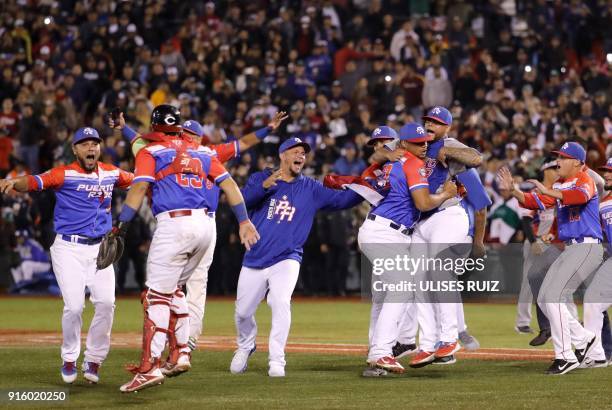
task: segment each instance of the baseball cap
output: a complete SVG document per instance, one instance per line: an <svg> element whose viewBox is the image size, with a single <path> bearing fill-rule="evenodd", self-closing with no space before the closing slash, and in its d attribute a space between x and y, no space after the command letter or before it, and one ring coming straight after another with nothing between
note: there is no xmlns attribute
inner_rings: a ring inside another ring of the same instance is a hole
<svg viewBox="0 0 612 410"><path fill-rule="evenodd" d="M440 106L435 106L428 111L426 115L422 117L424 121L425 120L432 120L441 123L445 125L452 125L452 115L449 110L444 107Z"/></svg>
<svg viewBox="0 0 612 410"><path fill-rule="evenodd" d="M73 136L72 145L75 145L83 141L92 139L101 142L102 140L99 135L96 129L89 127L82 127L77 130Z"/></svg>
<svg viewBox="0 0 612 410"><path fill-rule="evenodd" d="M204 133L203 127L202 127L200 123L194 120L187 120L182 124L183 131L193 134L199 137L201 137Z"/></svg>
<svg viewBox="0 0 612 410"><path fill-rule="evenodd" d="M557 163L558 162L554 159L551 160L546 162L544 162L540 167L540 171L544 171L548 169L555 168L558 166Z"/></svg>
<svg viewBox="0 0 612 410"><path fill-rule="evenodd" d="M379 126L373 131L366 145L372 145L376 140L381 139L394 139L398 138L398 134L393 128L386 126Z"/></svg>
<svg viewBox="0 0 612 410"><path fill-rule="evenodd" d="M598 167L600 168L597 168L601 170L612 171L612 157L608 159L606 165Z"/></svg>
<svg viewBox="0 0 612 410"><path fill-rule="evenodd" d="M306 153L308 153L312 150L309 144L296 137L291 137L282 143L279 148L279 154L283 153L289 149L299 146L303 147Z"/></svg>
<svg viewBox="0 0 612 410"><path fill-rule="evenodd" d="M410 122L401 127L399 134L399 140L415 143L429 141L433 139L433 137L429 136L426 132L423 126L419 123L414 122Z"/></svg>
<svg viewBox="0 0 612 410"><path fill-rule="evenodd" d="M561 156L578 160L584 163L586 159L586 151L581 145L576 142L567 142L558 150L552 152Z"/></svg>

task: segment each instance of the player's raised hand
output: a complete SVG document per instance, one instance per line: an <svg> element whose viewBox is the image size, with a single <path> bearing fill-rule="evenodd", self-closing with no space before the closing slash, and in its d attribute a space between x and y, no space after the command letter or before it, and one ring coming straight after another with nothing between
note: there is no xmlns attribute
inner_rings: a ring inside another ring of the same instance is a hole
<svg viewBox="0 0 612 410"><path fill-rule="evenodd" d="M7 179L1 179L0 182L0 193L7 193L13 190L16 181L15 180Z"/></svg>
<svg viewBox="0 0 612 410"><path fill-rule="evenodd" d="M458 191L457 188L456 183L451 180L447 180L443 186L443 192L450 198L454 197L456 196Z"/></svg>
<svg viewBox="0 0 612 410"><path fill-rule="evenodd" d="M273 129L271 130L276 130L281 124L281 123L289 117L287 113L285 111L276 112L268 124L268 126Z"/></svg>
<svg viewBox="0 0 612 410"><path fill-rule="evenodd" d="M503 167L498 171L497 176L497 178L501 189L512 191L514 188L514 181L513 177L511 173L507 167Z"/></svg>
<svg viewBox="0 0 612 410"><path fill-rule="evenodd" d="M253 245L255 245L260 238L260 236L255 227L250 220L240 223L239 230L239 234L240 240L247 250L250 250Z"/></svg>
<svg viewBox="0 0 612 410"><path fill-rule="evenodd" d="M113 129L117 129L122 130L125 126L125 121L124 117L123 112L119 111L114 112L114 109L113 112L108 117L107 125L111 128Z"/></svg>
<svg viewBox="0 0 612 410"><path fill-rule="evenodd" d="M263 181L262 185L264 189L268 189L271 187L276 186L278 180L282 178L282 173L281 169L277 169L279 170L274 171L267 179Z"/></svg>

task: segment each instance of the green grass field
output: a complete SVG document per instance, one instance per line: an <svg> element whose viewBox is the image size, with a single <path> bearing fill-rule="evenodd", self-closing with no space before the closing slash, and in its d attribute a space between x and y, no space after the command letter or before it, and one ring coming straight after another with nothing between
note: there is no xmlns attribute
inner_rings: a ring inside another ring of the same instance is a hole
<svg viewBox="0 0 612 410"><path fill-rule="evenodd" d="M565 376L553 377L542 374L549 363L540 361L484 361L466 358L451 366L431 366L418 370L410 369L402 376L374 379L361 377L365 358L357 356L287 353L287 378L271 380L267 375L267 352L258 352L251 358L248 373L241 375L231 375L227 369L232 356L232 351L215 352L199 350L194 353L192 371L177 378L169 379L161 386L133 394L121 394L117 388L129 378L122 365L138 358L139 350L113 348L101 371L101 383L95 386L86 384L81 378L69 388L69 401L53 407L72 408L172 408L284 408L301 409L332 408L336 409L361 408L612 408L607 396L612 377L612 369L577 370ZM367 343L369 304L343 301L320 301L295 301L290 341L311 341L331 343ZM59 345L38 347L0 347L0 389L55 389L66 388L59 375ZM526 348L530 336L518 335L513 331L515 307L511 305L466 304L466 315L471 332L479 338L482 347ZM1 330L15 329L59 332L61 301L50 299L0 299ZM206 306L205 335L234 336L232 301L228 300L212 300ZM140 305L136 299L120 299L117 303L113 332L138 332L142 327ZM268 334L270 321L269 307L262 305L258 313L259 334ZM42 408L41 404L13 404L0 400L0 408ZM84 323L88 324L93 310L88 304Z"/></svg>

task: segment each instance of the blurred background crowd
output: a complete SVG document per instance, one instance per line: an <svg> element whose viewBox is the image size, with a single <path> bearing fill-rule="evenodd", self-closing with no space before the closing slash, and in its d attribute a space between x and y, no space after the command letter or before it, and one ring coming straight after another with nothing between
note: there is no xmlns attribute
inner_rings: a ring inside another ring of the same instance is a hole
<svg viewBox="0 0 612 410"><path fill-rule="evenodd" d="M385 124L398 129L407 121L419 120L425 109L434 105L448 106L453 114L452 136L481 151L486 159L479 170L496 204L490 214L506 221L503 235L490 231L489 241L521 241L520 229L506 215L517 210L496 187L493 174L504 164L524 178L535 177L548 152L568 140L580 141L587 149L589 167L601 165L612 153L612 29L612 0L452 0L221 0L208 2L180 0L2 0L0 14L0 177L37 173L73 160L70 145L71 133L82 125L94 126L105 139L102 160L132 171L134 162L128 144L105 126L105 115L116 106L124 110L128 124L143 134L148 130L150 112L157 104L170 103L180 107L183 118L200 120L213 144L228 141L266 125L275 111L284 110L291 114L280 130L227 166L241 185L250 173L274 164L278 143L295 134L310 143L313 149L305 174L318 178L329 172L357 175L365 168L371 153L365 143L376 125ZM359 286L359 263L355 234L368 209L365 205L354 210L319 215L307 243L299 289L306 294L340 295ZM22 263L41 255L31 247L48 248L53 240L53 192L3 196L0 225L0 287L8 287ZM209 284L210 294L233 293L242 257L233 218L223 201L217 215L219 237ZM125 255L117 267L118 290L142 286L147 247L155 219L143 209L129 233Z"/></svg>

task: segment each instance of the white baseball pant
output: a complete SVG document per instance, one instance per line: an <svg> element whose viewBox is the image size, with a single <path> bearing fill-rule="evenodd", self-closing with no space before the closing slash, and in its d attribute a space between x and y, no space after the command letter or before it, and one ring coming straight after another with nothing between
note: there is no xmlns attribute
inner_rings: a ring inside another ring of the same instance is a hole
<svg viewBox="0 0 612 410"><path fill-rule="evenodd" d="M570 361L577 360L571 345L582 349L594 334L590 330L586 330L571 313L566 303L571 301L576 290L600 264L603 256L603 249L600 243L584 243L567 245L565 249L550 267L542 284L538 298L538 304L550 321L553 344L555 352L555 358Z"/></svg>
<svg viewBox="0 0 612 410"><path fill-rule="evenodd" d="M115 296L115 278L113 265L101 270L97 270L96 263L99 248L99 244L93 245L87 245L63 240L61 235L57 235L53 244L50 249L53 270L60 288L64 304L62 319L62 326L63 340L61 348L61 358L67 362L75 362L80 355L81 341L82 314L85 304L85 287L90 290L90 300L94 306L95 312L88 333L86 341L85 361L101 364L107 356L110 348L110 337L113 319Z"/></svg>
<svg viewBox="0 0 612 410"><path fill-rule="evenodd" d="M597 338L596 345L588 356L595 360L606 360L601 338L603 322L603 314L612 304L612 257L611 257L602 264L594 275L592 280L586 291L584 298L584 327L595 334Z"/></svg>
<svg viewBox="0 0 612 410"><path fill-rule="evenodd" d="M525 241L523 245L523 265L521 287L517 304L517 314L515 322L516 327L530 326L532 317L531 308L533 300L533 296L528 278L528 274L533 262L533 256L531 253L531 244L529 241Z"/></svg>
<svg viewBox="0 0 612 410"><path fill-rule="evenodd" d="M472 238L468 235L469 229L469 220L464 208L458 204L439 211L418 224L413 235L413 248L422 253L426 249L427 257L432 258L449 249L451 245L472 243ZM417 316L420 329L419 336L419 348L424 351L431 352L435 351L435 346L438 341L445 342L456 342L458 338L458 308L457 303L446 302L440 303L429 300L425 300L425 296L417 292ZM448 280L456 280L454 273L448 272Z"/></svg>
<svg viewBox="0 0 612 410"><path fill-rule="evenodd" d="M197 341L202 333L204 315L207 290L208 273L212 263L217 239L216 228L216 223L212 225L214 228L211 233L212 237L209 245L203 257L186 284L187 295L186 296L189 312L189 336Z"/></svg>
<svg viewBox="0 0 612 410"><path fill-rule="evenodd" d="M374 362L383 357L392 355L392 349L399 337L399 326L410 303L403 303L397 300L388 302L373 301L371 311L369 331L369 343L368 362ZM366 219L359 230L358 237L359 248L372 264L376 258L392 258L396 255L408 255L411 240L410 236L403 234L399 231L392 228L381 217L374 220ZM377 279L373 274L373 280Z"/></svg>
<svg viewBox="0 0 612 410"><path fill-rule="evenodd" d="M272 312L272 320L269 338L269 365L276 365L285 366L285 348L291 324L291 298L299 276L300 264L297 260L285 259L265 269L255 269L243 266L240 272L237 289L237 297L235 307L235 320L237 332L237 345L240 350L249 351L254 348L257 334L257 326L255 318L255 314L259 304L267 294L267 303L270 307Z"/></svg>

